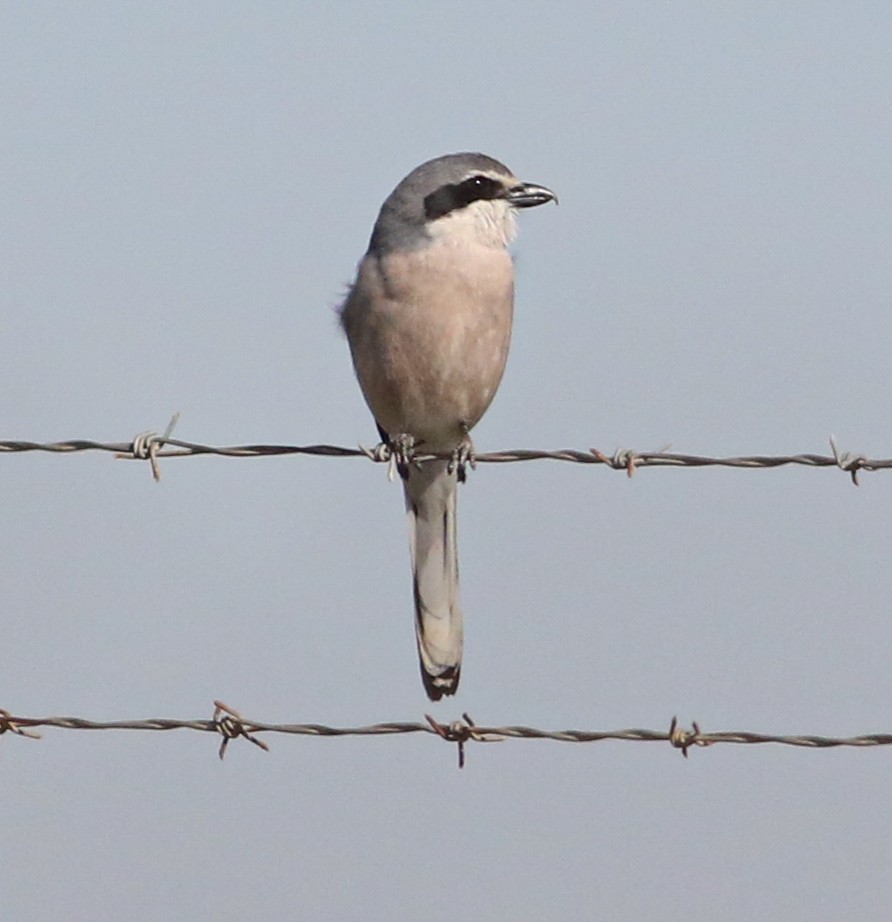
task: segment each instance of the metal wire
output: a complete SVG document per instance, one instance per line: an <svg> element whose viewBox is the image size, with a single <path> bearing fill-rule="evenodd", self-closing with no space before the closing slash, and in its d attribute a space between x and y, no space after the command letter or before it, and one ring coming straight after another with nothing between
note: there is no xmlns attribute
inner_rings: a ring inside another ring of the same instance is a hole
<svg viewBox="0 0 892 922"><path fill-rule="evenodd" d="M493 727L477 725L466 713L461 720L444 725L426 714L426 722L391 722L355 727L336 727L319 724L296 723L284 724L249 720L221 701L215 701L214 718L185 720L160 718L139 720L94 721L78 717L20 717L0 709L0 734L7 732L38 739L32 728L41 727L76 730L125 730L148 731L186 730L212 733L223 737L219 753L222 759L229 741L242 736L266 751L269 747L257 734L280 734L318 737L385 736L423 733L436 736L459 747L459 768L464 765L464 745L469 742L495 742L513 739L590 743L611 740L625 742L667 742L687 757L689 749L720 744L774 744L813 749L844 747L868 747L892 745L892 733L877 733L846 737L831 737L815 735L781 735L744 731L724 731L704 732L695 721L690 729L682 727L674 717L667 732L634 728L612 731L568 730L551 731L516 725Z"/></svg>
<svg viewBox="0 0 892 922"><path fill-rule="evenodd" d="M838 449L835 439L830 436L831 455L806 453L779 456L757 455L730 457L701 456L663 451L638 451L623 449L607 454L596 448L552 450L516 449L474 454L472 463L505 463L540 460L550 460L604 466L624 471L631 477L639 467L697 468L711 466L745 469L768 469L789 465L817 468L837 468L849 474L857 486L859 471L878 471L892 468L892 458L875 459ZM45 443L19 440L0 440L0 453L40 452L61 453L96 451L113 453L119 458L149 460L154 478L160 479L159 459L209 455L232 458L264 457L299 454L327 457L364 457L373 461L393 464L396 459L389 446L380 445L373 449L345 447L325 444L303 445L254 444L231 446L213 446L172 438L171 433L180 415L175 413L163 434L145 432L128 442L104 442L76 439ZM425 452L416 449L409 460L420 461L432 458L451 458L450 454Z"/></svg>
<svg viewBox="0 0 892 922"><path fill-rule="evenodd" d="M811 748L883 746L892 744L892 734L872 734L850 737L829 737L814 735L776 735L745 731L702 732L696 722L690 730L680 727L674 717L668 731L633 729L611 731L543 730L522 726L480 727L466 713L461 720L444 726L427 715L427 722L391 722L358 727L334 727L317 724L275 724L246 720L222 702L216 701L212 720L147 719L143 720L94 721L76 717L20 718L0 709L0 734L11 732L22 736L39 737L29 728L42 727L87 730L193 730L213 733L223 737L219 752L221 759L230 741L241 736L263 749L269 747L255 735L260 732L312 736L368 736L422 733L432 734L458 745L460 768L464 763L464 746L468 741L489 742L511 739L545 739L564 742L668 742L687 756L689 748L723 744L775 744ZM17 440L0 440L0 452L34 452L69 453L91 451L112 452L119 458L149 460L154 478L160 479L159 459L205 455L240 458L298 454L331 457L363 457L392 465L435 458L451 458L447 453L427 454L417 451L408 458L397 458L390 446L380 445L371 450L322 444L301 446L258 444L219 447L190 442L170 437L179 415L175 413L163 434L146 431L129 442L110 443L81 439L45 443ZM713 466L748 469L769 469L791 464L813 468L832 467L847 472L858 486L858 472L892 469L892 459L874 459L840 450L831 435L831 455L803 454L781 456L757 455L734 457L696 456L665 451L641 452L624 449L608 455L593 447L587 450L505 450L474 455L473 464L545 460L602 465L633 475L638 468L648 466L694 468Z"/></svg>

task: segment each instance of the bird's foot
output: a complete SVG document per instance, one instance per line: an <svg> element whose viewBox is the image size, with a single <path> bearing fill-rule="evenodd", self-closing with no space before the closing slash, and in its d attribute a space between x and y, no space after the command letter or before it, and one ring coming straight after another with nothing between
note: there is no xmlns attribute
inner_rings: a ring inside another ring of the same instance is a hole
<svg viewBox="0 0 892 922"><path fill-rule="evenodd" d="M472 470L476 469L476 463L474 445L468 432L466 431L462 440L453 452L447 469L450 474L456 473L458 482L462 483L466 482L467 476L467 468L469 465Z"/></svg>
<svg viewBox="0 0 892 922"><path fill-rule="evenodd" d="M398 473L402 480L408 480L410 465L413 461L415 452L415 442L414 437L407 433L402 433L390 438L388 442L377 446L389 461L389 475L392 480L394 470Z"/></svg>

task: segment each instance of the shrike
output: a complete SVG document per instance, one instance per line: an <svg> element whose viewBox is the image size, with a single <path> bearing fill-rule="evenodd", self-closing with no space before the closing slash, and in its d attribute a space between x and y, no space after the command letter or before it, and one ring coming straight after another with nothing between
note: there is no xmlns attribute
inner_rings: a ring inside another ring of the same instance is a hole
<svg viewBox="0 0 892 922"><path fill-rule="evenodd" d="M456 490L466 460L473 457L469 432L488 408L500 383L508 353L513 318L514 268L508 245L515 235L515 211L557 199L546 187L520 181L503 163L482 154L466 152L440 157L422 164L406 176L383 203L367 250L340 313L362 392L384 441L399 448L452 453L454 458L401 465L409 529L419 659L424 687L432 701L455 693L459 682L463 645L463 623L459 597L456 531Z"/></svg>

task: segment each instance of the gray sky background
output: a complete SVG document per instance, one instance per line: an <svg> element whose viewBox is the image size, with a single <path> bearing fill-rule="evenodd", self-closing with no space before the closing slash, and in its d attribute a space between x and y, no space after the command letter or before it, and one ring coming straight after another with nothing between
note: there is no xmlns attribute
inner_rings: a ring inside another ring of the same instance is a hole
<svg viewBox="0 0 892 922"><path fill-rule="evenodd" d="M206 443L375 443L333 311L364 249L381 200L414 165L445 152L478 148L560 194L562 204L521 215L515 340L500 395L475 433L477 448L627 448L723 454L828 452L831 432L845 450L891 456L892 8L886 3L380 3L0 3L0 438L127 440L182 411L177 436ZM890 473L865 474L857 490L839 470L642 470L635 476L552 462L480 467L460 494L460 542L468 647L460 695L444 706L426 703L417 673L402 496L381 467L351 459L168 460L156 485L147 467L98 454L3 456L0 556L4 632L0 706L22 715L209 718L216 696L255 719L348 725L471 714L479 723L598 729L667 728L672 714L710 729L841 735L890 730ZM41 742L2 737L4 920L349 919L879 919L888 909L890 846L889 749L813 751L718 746L683 758L666 744L510 742L470 748L461 774L452 748L426 737L326 740L270 736L270 754L236 741L222 766L208 735L48 731Z"/></svg>

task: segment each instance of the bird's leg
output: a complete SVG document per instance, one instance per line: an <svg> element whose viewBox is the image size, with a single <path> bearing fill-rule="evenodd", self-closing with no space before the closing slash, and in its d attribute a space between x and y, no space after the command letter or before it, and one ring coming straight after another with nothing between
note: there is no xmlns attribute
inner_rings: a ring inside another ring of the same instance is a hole
<svg viewBox="0 0 892 922"><path fill-rule="evenodd" d="M447 469L450 474L455 472L459 483L467 482L467 465L476 470L475 452L473 443L466 423L462 423L463 437L453 452Z"/></svg>

